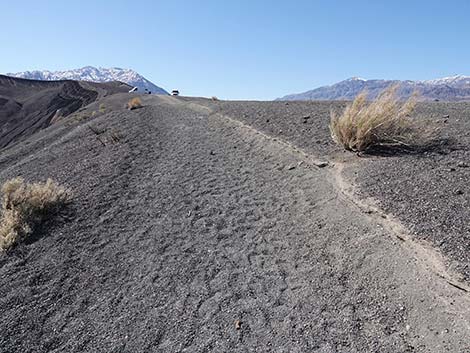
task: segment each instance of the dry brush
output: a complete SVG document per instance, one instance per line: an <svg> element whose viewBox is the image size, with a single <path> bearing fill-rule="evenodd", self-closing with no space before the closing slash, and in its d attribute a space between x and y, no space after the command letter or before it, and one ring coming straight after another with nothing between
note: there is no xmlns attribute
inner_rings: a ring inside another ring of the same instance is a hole
<svg viewBox="0 0 470 353"><path fill-rule="evenodd" d="M24 239L31 234L38 225L61 210L64 205L70 201L71 197L71 192L67 189L60 186L50 179L43 183L27 183L21 178L15 178L4 183L1 190L3 194L0 224L0 250L6 250Z"/></svg>
<svg viewBox="0 0 470 353"><path fill-rule="evenodd" d="M128 101L130 102L127 103L127 107L130 111L131 110L137 109L142 107L142 102L140 98L139 97L135 97Z"/></svg>
<svg viewBox="0 0 470 353"><path fill-rule="evenodd" d="M426 146L435 136L437 130L430 125L411 117L416 105L416 94L412 95L409 99L403 102L398 99L396 93L399 86L391 86L385 90L372 102L367 101L367 92L360 93L352 103L348 104L342 114L332 112L331 117L330 130L333 140L338 144L351 151L363 152L375 147L399 147L412 149Z"/></svg>

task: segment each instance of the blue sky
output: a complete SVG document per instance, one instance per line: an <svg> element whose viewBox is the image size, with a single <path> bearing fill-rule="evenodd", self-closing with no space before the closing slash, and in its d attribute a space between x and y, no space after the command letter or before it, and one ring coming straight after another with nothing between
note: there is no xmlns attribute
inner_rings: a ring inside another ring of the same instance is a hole
<svg viewBox="0 0 470 353"><path fill-rule="evenodd" d="M87 66L120 67L133 68L155 83L167 89L178 88L184 95L209 96L231 99L272 99L290 93L299 92L352 77L403 79L429 79L457 74L470 75L470 1L313 1L266 1L262 0L214 1L187 1L183 0L153 1L93 1L83 0L19 1L2 0L3 4L0 37L0 73L38 69L60 70Z"/></svg>

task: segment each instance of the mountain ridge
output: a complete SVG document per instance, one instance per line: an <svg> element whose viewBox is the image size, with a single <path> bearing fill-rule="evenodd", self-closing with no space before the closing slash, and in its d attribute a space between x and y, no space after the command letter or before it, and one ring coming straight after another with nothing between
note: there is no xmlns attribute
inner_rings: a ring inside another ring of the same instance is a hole
<svg viewBox="0 0 470 353"><path fill-rule="evenodd" d="M369 98L375 98L382 91L389 86L395 84L399 85L398 94L399 98L404 99L410 96L417 91L421 100L463 101L470 100L470 76L458 75L453 76L430 80L419 80L415 81L409 80L362 79L364 78L352 77L334 84L320 87L315 89L299 93L290 94L276 99L285 101L294 100L351 100L364 89L368 92Z"/></svg>
<svg viewBox="0 0 470 353"><path fill-rule="evenodd" d="M37 80L48 81L73 80L80 81L96 82L100 83L105 82L118 81L123 82L132 86L137 87L139 91L145 92L146 90L156 94L168 94L168 92L162 88L156 85L132 69L127 69L116 67L106 68L100 67L86 66L81 68L75 69L58 71L40 70L36 70L13 73L8 73L5 75L14 77Z"/></svg>
<svg viewBox="0 0 470 353"><path fill-rule="evenodd" d="M99 83L69 80L58 80L54 81L26 79L8 76L0 75L0 149L26 138L50 126L60 119L67 117L82 108L102 98L119 93L127 93L132 87L121 82L105 82Z"/></svg>

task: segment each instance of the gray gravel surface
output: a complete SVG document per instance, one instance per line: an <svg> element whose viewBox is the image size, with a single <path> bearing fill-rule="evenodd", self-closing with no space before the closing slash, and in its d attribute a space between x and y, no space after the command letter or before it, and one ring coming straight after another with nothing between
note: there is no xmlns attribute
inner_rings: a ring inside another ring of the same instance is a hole
<svg viewBox="0 0 470 353"><path fill-rule="evenodd" d="M429 241L450 258L449 265L468 281L470 280L470 103L431 103L420 106L417 112L418 117L430 118L440 124L442 137L452 138L453 142L443 153L427 153L415 156L407 155L383 158L373 158L355 169L357 181L364 195L371 196L378 200L385 211L397 215L418 239Z"/></svg>
<svg viewBox="0 0 470 353"><path fill-rule="evenodd" d="M389 156L357 156L343 151L334 144L329 136L328 124L330 110L341 110L346 102L241 102L200 100L200 104L212 105L217 109L258 129L275 137L289 141L315 155L333 159L346 160L350 166L349 176L358 186L363 198L373 197L385 211L398 217L413 234L414 238L430 242L449 258L449 266L460 274L466 281L470 279L470 104L466 102L455 103L431 102L419 104L415 114L417 119L428 119L440 129L440 137L449 142L437 151L420 154Z"/></svg>
<svg viewBox="0 0 470 353"><path fill-rule="evenodd" d="M250 105L239 103L239 112L234 106L220 107L221 103L205 103L165 97L144 97L144 108L130 112L119 110L89 120L53 126L0 153L0 182L20 174L28 180L43 180L49 176L74 190L74 202L59 219L50 222L29 241L0 256L0 352L432 352L469 352L470 334L468 295L449 285L419 263L415 255L379 224L339 193L328 168L316 168L292 148L216 112L225 110L232 116L241 116ZM322 142L314 145L323 151L334 151L323 131L311 129ZM323 128L326 123L312 122ZM321 106L321 116L328 106Z"/></svg>

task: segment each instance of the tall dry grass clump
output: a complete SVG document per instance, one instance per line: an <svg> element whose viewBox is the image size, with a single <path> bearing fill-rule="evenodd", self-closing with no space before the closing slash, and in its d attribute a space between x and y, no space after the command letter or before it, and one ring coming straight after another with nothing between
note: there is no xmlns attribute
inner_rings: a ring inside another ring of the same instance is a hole
<svg viewBox="0 0 470 353"><path fill-rule="evenodd" d="M134 97L136 98L132 98L127 104L127 108L130 110L131 110L143 107L142 106L142 102L140 98L138 97Z"/></svg>
<svg viewBox="0 0 470 353"><path fill-rule="evenodd" d="M1 207L0 232L0 250L6 250L31 234L38 225L45 220L59 211L63 205L69 202L71 197L71 192L60 186L50 179L43 183L27 183L21 178L15 178L4 183L1 189L3 196Z"/></svg>
<svg viewBox="0 0 470 353"><path fill-rule="evenodd" d="M367 92L360 93L345 109L341 115L332 112L331 116L330 131L334 141L348 150L362 152L374 147L396 147L413 148L422 146L429 142L435 132L430 127L418 122L410 117L416 106L416 93L405 102L398 101L396 93L399 86L395 85L386 89L373 101L367 102Z"/></svg>

